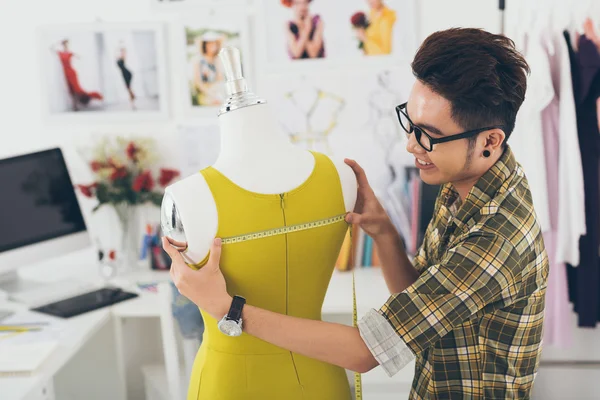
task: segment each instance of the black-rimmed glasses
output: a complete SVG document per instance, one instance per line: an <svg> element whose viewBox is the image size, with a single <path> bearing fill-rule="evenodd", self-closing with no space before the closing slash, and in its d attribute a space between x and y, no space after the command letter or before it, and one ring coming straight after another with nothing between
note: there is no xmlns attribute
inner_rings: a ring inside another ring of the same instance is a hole
<svg viewBox="0 0 600 400"><path fill-rule="evenodd" d="M406 111L407 102L397 106L396 107L396 112L401 126L407 134L415 133L416 140L422 148L429 152L433 150L433 145L472 137L482 132L493 129L505 129L502 125L493 126L472 130L458 134L440 138L433 138L422 128L414 124L410 119Z"/></svg>

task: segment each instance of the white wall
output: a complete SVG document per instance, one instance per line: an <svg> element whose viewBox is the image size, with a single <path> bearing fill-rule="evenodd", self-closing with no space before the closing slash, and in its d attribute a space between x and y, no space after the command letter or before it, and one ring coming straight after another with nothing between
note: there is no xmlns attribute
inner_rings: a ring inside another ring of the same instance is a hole
<svg viewBox="0 0 600 400"><path fill-rule="evenodd" d="M423 39L429 34L436 31L456 27L468 27L481 28L494 33L500 33L500 13L498 9L498 0L454 0L450 1L438 0L418 0L419 6L420 38Z"/></svg>

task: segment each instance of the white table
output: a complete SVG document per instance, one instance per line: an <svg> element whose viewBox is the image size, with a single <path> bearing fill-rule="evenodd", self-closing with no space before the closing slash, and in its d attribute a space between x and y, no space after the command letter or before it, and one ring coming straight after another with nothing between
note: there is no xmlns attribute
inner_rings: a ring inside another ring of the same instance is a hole
<svg viewBox="0 0 600 400"><path fill-rule="evenodd" d="M0 378L0 399L5 400L53 400L52 387L52 378L85 344L91 337L103 327L112 322L114 326L114 344L117 348L109 350L115 352L117 358L115 367L120 378L114 385L119 387L117 400L126 400L127 388L126 371L130 368L141 368L140 364L125 357L124 340L128 335L125 319L159 319L158 296L153 293L139 290L136 286L138 282L151 282L166 281L170 279L169 273L147 270L138 271L120 276L112 282L138 293L139 297L99 310L66 320L68 333L61 341L58 349L44 364L41 370L31 377L23 378ZM405 398L409 391L413 373L413 366L408 366L391 380L378 368L363 376L365 399L383 400L389 398ZM335 271L323 307L323 319L350 323L352 312L352 273ZM380 268L364 268L356 271L358 315L362 315L372 308L379 308L389 296ZM80 258L72 262L60 262L52 267L52 279L68 277L93 277L98 275L94 265L84 268ZM42 273L34 270L29 271L30 276L44 276L49 267L44 265ZM16 310L23 306L11 304Z"/></svg>
<svg viewBox="0 0 600 400"><path fill-rule="evenodd" d="M53 383L54 377L90 340L93 336L112 321L111 308L104 308L64 320L64 333L60 336L58 346L54 353L44 362L39 371L28 377L0 377L0 400L54 400ZM91 247L80 251L20 269L18 274L25 279L49 283L66 279L79 279L101 285L102 281L98 276L98 269L94 262L95 256ZM27 306L5 301L0 303L0 309L27 310ZM92 374L94 365L92 360L88 366Z"/></svg>
<svg viewBox="0 0 600 400"><path fill-rule="evenodd" d="M29 400L54 399L53 388L53 377L81 348L97 331L109 321L111 317L109 309L102 309L69 319L65 331L65 335L61 337L56 350L34 375L26 377L0 377L0 399L5 400L18 400L25 399ZM3 303L0 308L7 309L12 309L16 311L25 310L23 306L12 303Z"/></svg>

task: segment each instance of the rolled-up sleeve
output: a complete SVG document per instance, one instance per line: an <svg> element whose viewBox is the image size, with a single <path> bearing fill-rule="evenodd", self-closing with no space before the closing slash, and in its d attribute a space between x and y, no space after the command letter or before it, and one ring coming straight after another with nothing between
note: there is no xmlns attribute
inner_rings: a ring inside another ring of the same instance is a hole
<svg viewBox="0 0 600 400"><path fill-rule="evenodd" d="M372 310L358 324L361 335L376 359L390 376L398 371L410 361L409 354L419 354L443 337L450 331L464 322L484 308L491 310L505 307L513 303L518 293L520 284L519 257L515 248L506 240L496 235L477 233L471 235L459 244L448 250L440 262L425 269L414 283L401 293L392 295L379 311Z"/></svg>
<svg viewBox="0 0 600 400"><path fill-rule="evenodd" d="M368 312L358 323L358 327L362 338L373 355L385 372L391 377L403 368L415 358L414 353L410 350L384 316L374 309Z"/></svg>

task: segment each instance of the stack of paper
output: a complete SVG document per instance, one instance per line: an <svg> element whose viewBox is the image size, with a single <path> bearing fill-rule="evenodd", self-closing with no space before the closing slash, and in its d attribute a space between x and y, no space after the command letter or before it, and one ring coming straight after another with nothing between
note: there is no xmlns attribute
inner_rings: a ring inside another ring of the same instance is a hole
<svg viewBox="0 0 600 400"><path fill-rule="evenodd" d="M8 376L29 375L37 371L43 363L54 351L57 347L57 342L48 341L44 342L6 346L2 347L0 353L0 376Z"/></svg>
<svg viewBox="0 0 600 400"><path fill-rule="evenodd" d="M36 372L46 360L56 349L61 338L65 332L64 328L65 322L58 318L30 311L19 311L8 317L4 318L0 324L0 376L28 375Z"/></svg>

